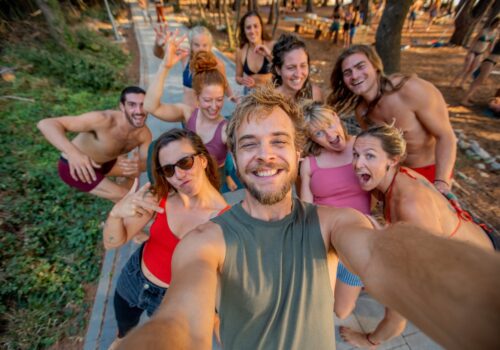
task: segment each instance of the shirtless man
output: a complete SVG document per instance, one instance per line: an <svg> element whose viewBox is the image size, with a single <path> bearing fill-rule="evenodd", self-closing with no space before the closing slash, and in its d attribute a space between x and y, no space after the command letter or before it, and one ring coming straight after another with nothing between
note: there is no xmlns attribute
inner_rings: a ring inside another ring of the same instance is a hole
<svg viewBox="0 0 500 350"><path fill-rule="evenodd" d="M500 312L491 310L491 305L478 303L479 291L498 296L499 280L493 278L500 268L500 257L484 251L478 256L477 247L470 247L464 251L461 243L440 240L413 226L399 225L374 233L365 217L353 209L318 207L292 198L291 187L297 174L297 166L303 137L300 131L302 120L298 107L269 87L259 87L243 99L236 109L227 131L230 148L233 153L240 177L247 187L245 199L220 216L200 226L182 240L174 253L171 284L165 300L151 320L124 339L120 349L212 349L213 311L217 308L222 320L220 331L222 346L226 349L335 349L332 311L333 303L327 267L327 254L336 260L338 254L345 258L353 272L360 276L369 292L386 304L391 304L446 347L498 345L497 324ZM493 277L487 282L462 284L456 275L464 273L475 278L476 268ZM418 268L420 273L407 273ZM456 294L449 299L450 290Z"/></svg>
<svg viewBox="0 0 500 350"><path fill-rule="evenodd" d="M127 186L122 186L104 177L107 176L121 176L133 179L146 169L147 150L152 138L151 133L145 123L147 116L143 108L145 91L139 87L131 86L123 90L120 97L119 111L114 110L96 111L85 113L79 116L66 116L54 118L47 118L40 121L37 126L49 142L62 152L58 165L59 174L62 180L70 186L82 191L116 202L128 192ZM66 132L75 132L79 134L71 141L66 137ZM138 148L131 159L127 159L126 153Z"/></svg>
<svg viewBox="0 0 500 350"><path fill-rule="evenodd" d="M404 164L426 177L443 195L451 192L451 179L456 156L456 139L450 122L446 105L442 95L434 85L415 76L405 76L397 74L386 77L383 72L383 66L380 58L372 46L356 45L344 51L337 60L330 78L332 90L327 102L334 107L339 113L348 112L354 108L356 118L363 130L372 124L390 124L394 121L396 127L404 132L404 136L407 142L407 157Z"/></svg>

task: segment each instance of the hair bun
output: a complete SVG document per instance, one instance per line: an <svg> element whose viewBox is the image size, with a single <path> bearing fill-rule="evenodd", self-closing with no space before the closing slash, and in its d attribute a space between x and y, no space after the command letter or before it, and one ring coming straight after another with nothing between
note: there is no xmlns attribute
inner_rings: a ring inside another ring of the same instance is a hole
<svg viewBox="0 0 500 350"><path fill-rule="evenodd" d="M196 74L207 71L216 70L218 64L215 56L212 52L201 51L196 53L190 64L190 68L193 73Z"/></svg>

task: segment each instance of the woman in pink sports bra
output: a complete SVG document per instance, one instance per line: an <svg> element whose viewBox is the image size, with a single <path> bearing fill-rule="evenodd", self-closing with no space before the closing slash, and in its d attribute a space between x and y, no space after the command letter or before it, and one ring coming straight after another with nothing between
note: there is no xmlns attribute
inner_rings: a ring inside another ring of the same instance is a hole
<svg viewBox="0 0 500 350"><path fill-rule="evenodd" d="M352 147L354 139L348 135L343 124L332 108L319 102L309 100L302 105L306 127L307 140L304 151L305 158L302 160L300 169L301 185L300 198L304 201L320 205L353 208L367 215L370 215L370 194L361 189L352 166ZM344 319L350 314L354 308L359 294L363 285L359 277L349 272L343 264L339 262L336 277L331 275L332 287L335 297L334 310L337 317ZM331 270L335 270L334 265Z"/></svg>
<svg viewBox="0 0 500 350"><path fill-rule="evenodd" d="M217 167L214 160L210 155L199 136L189 130L171 129L158 138L153 153L153 172L154 185L146 184L136 191L136 186L121 200L114 205L106 222L103 233L103 241L106 249L118 248L128 242L152 220L149 239L131 256L119 276L114 298L115 315L118 326L118 337L109 349L116 348L121 339L133 328L137 325L144 310L150 317L160 304L171 282L171 259L177 244L186 234L229 208L223 197L218 191L219 181Z"/></svg>
<svg viewBox="0 0 500 350"><path fill-rule="evenodd" d="M227 152L225 131L227 123L221 114L224 103L224 96L228 86L226 78L217 68L217 60L211 52L201 51L194 56L190 63L193 74L193 87L196 97L197 107L182 103L162 103L160 99L163 93L164 83L170 69L180 60L188 54L180 45L185 38L168 32L166 41L165 54L157 72L147 90L144 102L144 109L159 119L169 122L183 122L189 130L195 132L201 137L209 152L216 160L221 173L223 169ZM237 187L228 175L226 179L231 190Z"/></svg>
<svg viewBox="0 0 500 350"><path fill-rule="evenodd" d="M428 180L413 170L400 166L404 158L406 150L406 143L401 132L393 126L385 125L380 125L361 132L354 141L353 163L360 185L366 191L377 190L383 194L384 208L384 215L388 223L407 222L424 228L442 237L463 241L491 251L494 247L498 248L500 241L493 231L489 233L482 230L480 226L472 221L470 215L460 209L456 209ZM386 315L374 332L368 335L343 327L340 334L352 344L361 347L370 347L369 339L373 343L380 343L382 339L376 333L381 333L385 324L385 332L394 332L404 329L406 321L402 316L396 313Z"/></svg>

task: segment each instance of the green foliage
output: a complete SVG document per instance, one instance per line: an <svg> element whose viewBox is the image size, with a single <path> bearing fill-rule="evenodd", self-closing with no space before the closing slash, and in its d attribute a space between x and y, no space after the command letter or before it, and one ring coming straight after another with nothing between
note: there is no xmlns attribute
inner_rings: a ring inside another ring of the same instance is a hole
<svg viewBox="0 0 500 350"><path fill-rule="evenodd" d="M94 283L99 275L102 252L100 222L104 220L112 204L69 188L57 176L58 151L47 142L36 128L36 123L47 116L76 115L91 110L115 108L118 103L119 92L126 84L123 73L128 60L121 50L90 31L80 30L77 34L78 48L73 51L63 52L52 47L16 44L6 47L0 65L18 67L15 82L0 84L0 95L13 95L35 99L34 103L11 100L0 100L0 117L3 123L0 131L0 248L2 255L0 262L0 312L5 328L0 340L0 349L37 349L49 347L64 336L82 335L85 329L85 315L90 307L85 301L85 286Z"/></svg>

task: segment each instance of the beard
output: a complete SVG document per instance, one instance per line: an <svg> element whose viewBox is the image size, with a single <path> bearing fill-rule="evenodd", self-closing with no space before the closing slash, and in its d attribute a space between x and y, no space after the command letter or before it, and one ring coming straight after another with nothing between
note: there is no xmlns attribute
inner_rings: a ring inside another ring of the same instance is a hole
<svg viewBox="0 0 500 350"><path fill-rule="evenodd" d="M280 167L284 171L288 171L288 176L278 189L274 191L263 191L257 188L254 184L247 181L246 177L242 175L238 168L237 173L240 180L249 192L260 204L267 205L273 205L282 201L285 197L290 191L297 178L298 174L297 169L290 171L290 167L286 164L284 167ZM262 163L259 165L266 165L266 168L276 168L276 164L268 164ZM254 170L247 170L246 173L252 172Z"/></svg>
<svg viewBox="0 0 500 350"><path fill-rule="evenodd" d="M142 128L145 124L146 119L144 118L141 124L139 125L138 126L136 122L133 118L133 116L138 116L145 117L145 114L135 114L133 115L129 113L126 111L124 111L124 114L129 124L136 128Z"/></svg>

